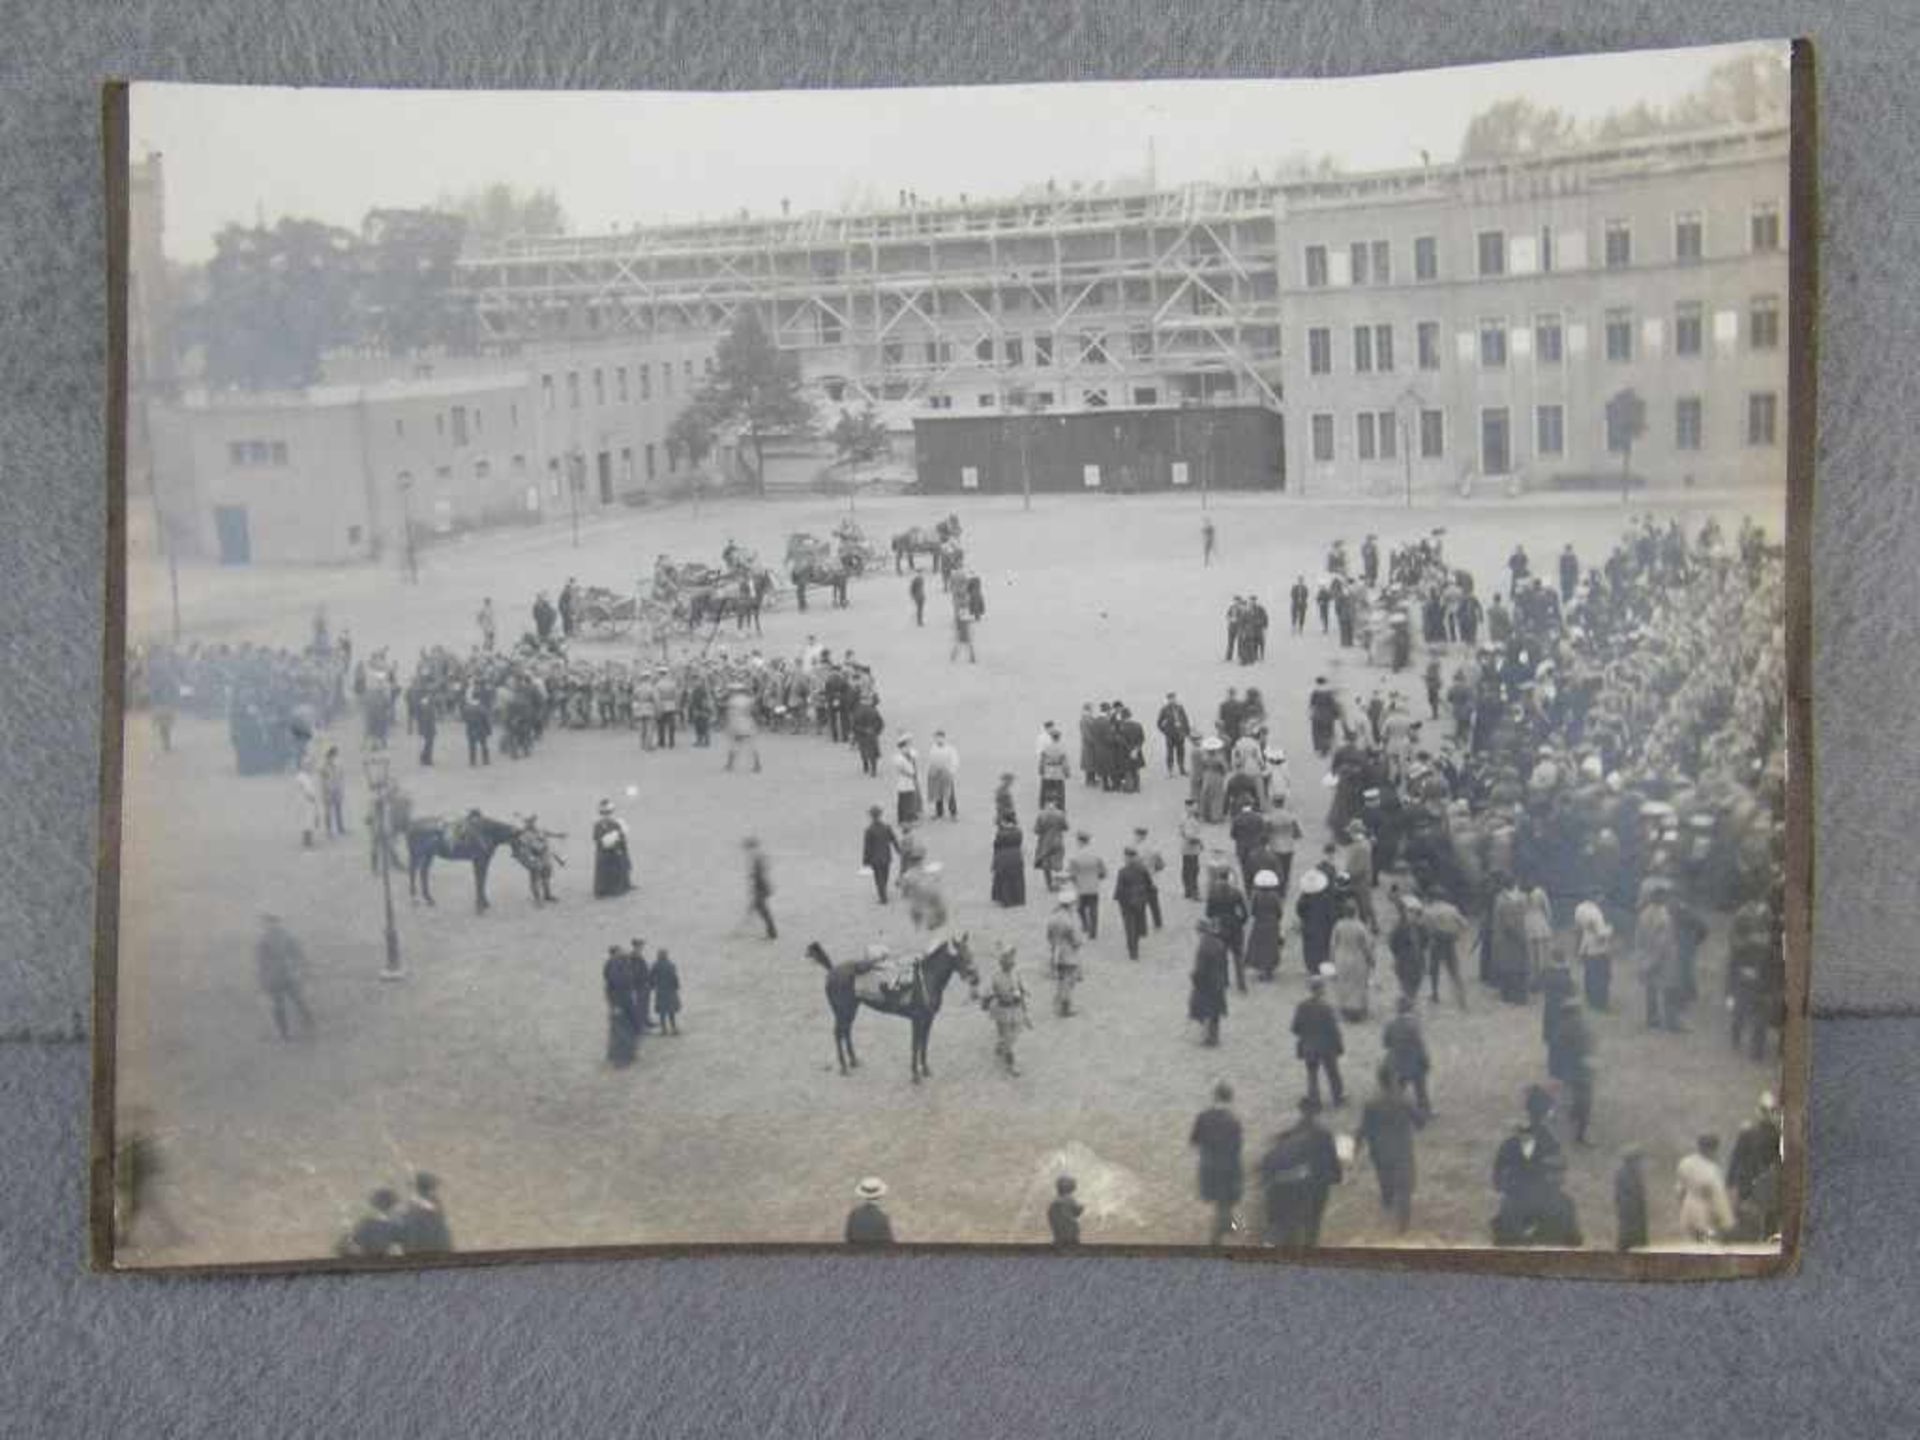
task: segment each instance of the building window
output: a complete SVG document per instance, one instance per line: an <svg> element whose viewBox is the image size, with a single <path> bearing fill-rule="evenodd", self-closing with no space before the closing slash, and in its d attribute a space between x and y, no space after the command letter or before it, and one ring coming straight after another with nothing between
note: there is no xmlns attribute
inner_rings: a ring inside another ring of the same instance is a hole
<svg viewBox="0 0 1920 1440"><path fill-rule="evenodd" d="M1625 309L1616 309L1605 312L1605 344L1606 358L1612 362L1630 362L1633 357L1633 324L1631 312Z"/></svg>
<svg viewBox="0 0 1920 1440"><path fill-rule="evenodd" d="M1696 451L1702 448L1703 423L1702 400L1696 396L1678 398L1675 408L1675 449L1683 451Z"/></svg>
<svg viewBox="0 0 1920 1440"><path fill-rule="evenodd" d="M1564 451L1564 408L1558 404L1536 406L1536 454L1545 457L1562 455Z"/></svg>
<svg viewBox="0 0 1920 1440"><path fill-rule="evenodd" d="M1542 226L1539 235L1539 268L1542 273L1551 273L1554 268L1555 251L1554 246L1554 232L1551 226Z"/></svg>
<svg viewBox="0 0 1920 1440"><path fill-rule="evenodd" d="M1438 279L1437 252L1437 238L1432 236L1420 236L1414 240L1415 276L1416 281L1432 281Z"/></svg>
<svg viewBox="0 0 1920 1440"><path fill-rule="evenodd" d="M1393 349L1393 333L1392 326L1388 324L1375 325L1373 346L1376 371L1383 373L1391 372L1394 368Z"/></svg>
<svg viewBox="0 0 1920 1440"><path fill-rule="evenodd" d="M939 365L943 360L944 342L929 340L924 343L924 352L925 362L929 365Z"/></svg>
<svg viewBox="0 0 1920 1440"><path fill-rule="evenodd" d="M1393 411L1380 411L1377 416L1377 433L1380 459L1389 461L1397 458L1398 421Z"/></svg>
<svg viewBox="0 0 1920 1440"><path fill-rule="evenodd" d="M541 378L543 403L543 409L550 414L555 408L555 394L554 377L550 374L544 374Z"/></svg>
<svg viewBox="0 0 1920 1440"><path fill-rule="evenodd" d="M976 341L975 350L976 361L981 364L988 365L993 364L995 346L991 336L983 336Z"/></svg>
<svg viewBox="0 0 1920 1440"><path fill-rule="evenodd" d="M644 447L644 457L645 475L648 482L655 481L657 474L657 462L656 445L652 442L647 442Z"/></svg>
<svg viewBox="0 0 1920 1440"><path fill-rule="evenodd" d="M623 447L620 451L620 477L623 487L630 487L634 479L634 470L633 453L631 447Z"/></svg>
<svg viewBox="0 0 1920 1440"><path fill-rule="evenodd" d="M1605 221L1604 234L1604 254L1606 267L1610 269L1627 268L1631 263L1631 231L1628 221L1621 219Z"/></svg>
<svg viewBox="0 0 1920 1440"><path fill-rule="evenodd" d="M1053 359L1053 336L1043 333L1033 336L1035 362L1036 367L1051 367Z"/></svg>
<svg viewBox="0 0 1920 1440"><path fill-rule="evenodd" d="M1416 329L1417 355L1418 368L1424 371L1432 371L1440 369L1440 327L1438 322L1424 321L1418 323Z"/></svg>
<svg viewBox="0 0 1920 1440"><path fill-rule="evenodd" d="M569 409L576 410L580 408L581 392L579 372L570 370L566 375L568 403Z"/></svg>
<svg viewBox="0 0 1920 1440"><path fill-rule="evenodd" d="M1353 358L1353 367L1356 373L1370 373L1373 368L1373 332L1370 326L1356 326L1352 332Z"/></svg>
<svg viewBox="0 0 1920 1440"><path fill-rule="evenodd" d="M1507 362L1507 334L1505 321L1500 319L1482 319L1479 329L1479 348L1481 365L1485 368L1503 368Z"/></svg>
<svg viewBox="0 0 1920 1440"><path fill-rule="evenodd" d="M1356 437L1358 458L1363 461L1376 459L1376 417L1373 412L1363 411L1356 415Z"/></svg>
<svg viewBox="0 0 1920 1440"><path fill-rule="evenodd" d="M1504 231L1485 231L1479 233L1477 239L1478 274L1483 277L1495 277L1506 274L1506 249Z"/></svg>
<svg viewBox="0 0 1920 1440"><path fill-rule="evenodd" d="M990 392L977 395L977 406L982 409L994 408L996 403L996 395Z"/></svg>
<svg viewBox="0 0 1920 1440"><path fill-rule="evenodd" d="M1129 346L1132 357L1145 359L1152 357L1154 348L1152 332L1145 329L1138 329L1129 332Z"/></svg>
<svg viewBox="0 0 1920 1440"><path fill-rule="evenodd" d="M1534 346L1536 363L1549 366L1559 366L1563 360L1563 329L1561 317L1557 314L1544 314L1536 316L1534 327Z"/></svg>
<svg viewBox="0 0 1920 1440"><path fill-rule="evenodd" d="M1703 338L1703 306L1696 302L1683 302L1676 307L1674 323L1674 352L1680 357L1697 356L1702 352Z"/></svg>
<svg viewBox="0 0 1920 1440"><path fill-rule="evenodd" d="M556 500L561 496L561 478L560 461L556 458L548 460L548 472L550 497Z"/></svg>
<svg viewBox="0 0 1920 1440"><path fill-rule="evenodd" d="M1505 407L1484 409L1481 413L1481 470L1489 477L1509 475L1512 466L1509 413Z"/></svg>
<svg viewBox="0 0 1920 1440"><path fill-rule="evenodd" d="M450 413L453 443L455 447L464 447L469 441L467 409L460 406L453 406Z"/></svg>
<svg viewBox="0 0 1920 1440"><path fill-rule="evenodd" d="M629 402L630 398L627 367L620 366L615 368L617 402L623 404Z"/></svg>
<svg viewBox="0 0 1920 1440"><path fill-rule="evenodd" d="M1136 387L1133 392L1133 403L1137 406L1153 406L1158 404L1157 387Z"/></svg>
<svg viewBox="0 0 1920 1440"><path fill-rule="evenodd" d="M1010 367L1020 367L1024 362L1024 348L1022 339L1016 336L1008 338L1005 342L1005 352L1006 364Z"/></svg>
<svg viewBox="0 0 1920 1440"><path fill-rule="evenodd" d="M1772 392L1757 392L1748 395L1747 420L1747 444L1754 446L1773 446L1776 442L1777 410L1777 396Z"/></svg>
<svg viewBox="0 0 1920 1440"><path fill-rule="evenodd" d="M1371 243L1371 266L1374 283L1382 286L1392 282L1391 252L1390 242L1383 240L1378 240Z"/></svg>
<svg viewBox="0 0 1920 1440"><path fill-rule="evenodd" d="M1324 463L1332 462L1335 454L1334 437L1334 416L1329 413L1317 413L1311 416L1311 441L1312 457L1315 462Z"/></svg>
<svg viewBox="0 0 1920 1440"><path fill-rule="evenodd" d="M1676 217L1674 235L1674 253L1677 262L1686 263L1699 262L1703 257L1703 220L1699 212L1685 212Z"/></svg>
<svg viewBox="0 0 1920 1440"><path fill-rule="evenodd" d="M1422 409L1420 417L1420 451L1422 459L1438 459L1444 457L1444 412L1438 409Z"/></svg>
<svg viewBox="0 0 1920 1440"><path fill-rule="evenodd" d="M674 370L670 361L662 361L661 366L662 394L664 399L672 399L674 392ZM897 356L898 346L893 347Z"/></svg>
<svg viewBox="0 0 1920 1440"><path fill-rule="evenodd" d="M1779 305L1776 296L1755 297L1750 304L1748 332L1750 348L1757 350L1771 350L1779 347Z"/></svg>
<svg viewBox="0 0 1920 1440"><path fill-rule="evenodd" d="M1308 331L1308 368L1311 375L1325 375L1331 373L1331 331L1324 327L1315 327Z"/></svg>
<svg viewBox="0 0 1920 1440"><path fill-rule="evenodd" d="M927 408L934 410L950 410L952 406L952 396L948 394L934 394L926 397Z"/></svg>
<svg viewBox="0 0 1920 1440"><path fill-rule="evenodd" d="M1305 283L1308 288L1322 288L1328 284L1328 265L1326 248L1321 245L1311 245L1305 248Z"/></svg>
<svg viewBox="0 0 1920 1440"><path fill-rule="evenodd" d="M1082 331L1079 337L1079 345L1081 360L1085 363L1103 365L1111 363L1106 347L1106 334L1100 331Z"/></svg>
<svg viewBox="0 0 1920 1440"><path fill-rule="evenodd" d="M1051 408L1054 403L1054 392L1046 390L1034 392L1033 402L1036 409L1043 410Z"/></svg>
<svg viewBox="0 0 1920 1440"><path fill-rule="evenodd" d="M650 363L643 363L638 366L639 388L639 394L642 401L650 401L652 397L652 367Z"/></svg>
<svg viewBox="0 0 1920 1440"><path fill-rule="evenodd" d="M1083 403L1086 408L1093 409L1108 408L1108 392L1103 388L1085 390L1083 397Z"/></svg>
<svg viewBox="0 0 1920 1440"><path fill-rule="evenodd" d="M1369 273L1369 245L1365 242L1352 242L1349 247L1350 268L1353 285L1360 286L1368 283Z"/></svg>
<svg viewBox="0 0 1920 1440"><path fill-rule="evenodd" d="M596 367L592 373L592 381L594 401L595 406L604 406L606 402L605 378L603 369Z"/></svg>
<svg viewBox="0 0 1920 1440"><path fill-rule="evenodd" d="M1754 205L1750 217L1750 248L1756 252L1776 252L1781 246L1781 223L1779 206L1773 202L1759 202Z"/></svg>

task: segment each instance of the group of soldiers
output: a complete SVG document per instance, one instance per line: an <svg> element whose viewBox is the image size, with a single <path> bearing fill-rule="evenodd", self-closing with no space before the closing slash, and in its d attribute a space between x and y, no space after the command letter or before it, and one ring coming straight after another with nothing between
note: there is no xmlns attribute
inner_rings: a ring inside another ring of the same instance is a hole
<svg viewBox="0 0 1920 1440"><path fill-rule="evenodd" d="M170 747L175 719L181 712L225 720L241 775L287 772L298 765L312 736L337 718L346 709L348 680L353 668L351 639L344 633L336 640L325 632L323 621L314 644L297 651L248 643L174 646L154 644L131 647L127 660L126 702L130 709L146 709L163 746Z"/></svg>

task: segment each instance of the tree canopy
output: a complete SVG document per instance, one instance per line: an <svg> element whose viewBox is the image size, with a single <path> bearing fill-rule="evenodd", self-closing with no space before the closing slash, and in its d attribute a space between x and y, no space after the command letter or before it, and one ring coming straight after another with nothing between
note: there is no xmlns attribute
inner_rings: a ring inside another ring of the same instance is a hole
<svg viewBox="0 0 1920 1440"><path fill-rule="evenodd" d="M204 299L185 318L186 328L204 347L206 380L213 385L254 389L303 388L319 379L323 352L354 338L359 243L353 233L312 220L285 218L272 227L229 225L216 236L214 256L206 267Z"/></svg>
<svg viewBox="0 0 1920 1440"><path fill-rule="evenodd" d="M715 430L732 427L754 451L756 488L765 493L765 442L772 437L811 435L815 426L814 408L803 392L799 357L776 348L756 313L743 307L716 347L714 372L697 396L695 405L712 418Z"/></svg>
<svg viewBox="0 0 1920 1440"><path fill-rule="evenodd" d="M857 412L842 409L829 435L841 460L852 470L888 455L891 448L891 440L874 406L870 402Z"/></svg>
<svg viewBox="0 0 1920 1440"><path fill-rule="evenodd" d="M432 210L380 209L370 213L361 227L359 300L365 337L391 355L407 355L435 345L458 345L460 322L450 303L455 263L467 224L461 217Z"/></svg>
<svg viewBox="0 0 1920 1440"><path fill-rule="evenodd" d="M443 196L436 202L436 210L462 218L469 238L484 244L496 244L510 239L565 235L568 221L554 192L545 189L522 192L505 183L496 183L460 194Z"/></svg>

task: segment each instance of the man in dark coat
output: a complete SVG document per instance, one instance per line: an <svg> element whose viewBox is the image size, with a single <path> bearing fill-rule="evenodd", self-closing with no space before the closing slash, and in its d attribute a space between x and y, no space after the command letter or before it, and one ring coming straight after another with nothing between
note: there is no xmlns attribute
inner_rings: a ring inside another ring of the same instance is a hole
<svg viewBox="0 0 1920 1440"><path fill-rule="evenodd" d="M1191 723L1185 708L1179 703L1175 692L1168 692L1165 702L1158 713L1156 727L1163 736L1167 774L1187 774L1186 759L1186 744L1192 733Z"/></svg>
<svg viewBox="0 0 1920 1440"><path fill-rule="evenodd" d="M1393 1064L1383 1061L1377 1072L1377 1089L1364 1106L1359 1129L1355 1136L1355 1156L1363 1149L1372 1157L1380 1191L1382 1208L1393 1217L1397 1233L1404 1234L1410 1229L1411 1205L1415 1184L1414 1132L1421 1120L1404 1098Z"/></svg>
<svg viewBox="0 0 1920 1440"><path fill-rule="evenodd" d="M1330 755L1333 748L1335 727L1339 711L1338 701L1325 676L1317 676L1309 696L1309 715L1312 744L1316 755L1323 757Z"/></svg>
<svg viewBox="0 0 1920 1440"><path fill-rule="evenodd" d="M1593 1035L1578 997L1569 991L1556 1002L1561 1017L1548 1040L1548 1073L1563 1085L1568 1103L1568 1114L1574 1144L1587 1146L1587 1132L1591 1118L1594 1094Z"/></svg>
<svg viewBox="0 0 1920 1440"><path fill-rule="evenodd" d="M926 601L926 590L924 576L916 570L910 581L909 591L915 614L916 626L924 627L924 613Z"/></svg>
<svg viewBox="0 0 1920 1440"><path fill-rule="evenodd" d="M1297 635L1303 633L1307 622L1309 604L1311 593L1303 576L1298 576L1289 592L1291 633Z"/></svg>
<svg viewBox="0 0 1920 1440"><path fill-rule="evenodd" d="M1303 874L1295 909L1299 920L1304 964L1310 977L1317 974L1329 963L1332 930L1338 918L1337 896L1325 868L1316 867Z"/></svg>
<svg viewBox="0 0 1920 1440"><path fill-rule="evenodd" d="M1290 1030L1296 1040L1296 1054L1306 1067L1309 1097L1318 1105L1320 1098L1320 1074L1325 1071L1332 1103L1337 1107L1344 1104L1345 1094L1338 1062L1345 1049L1338 1018L1325 996L1327 978L1316 973L1309 981L1309 994L1297 1005Z"/></svg>
<svg viewBox="0 0 1920 1440"><path fill-rule="evenodd" d="M1073 1196L1078 1184L1071 1175L1062 1175L1056 1179L1056 1198L1049 1204L1048 1219L1050 1233L1056 1249L1065 1250L1078 1248L1081 1242L1080 1219L1085 1207Z"/></svg>
<svg viewBox="0 0 1920 1440"><path fill-rule="evenodd" d="M611 945L603 969L603 987L609 1013L607 1061L617 1068L624 1068L633 1062L643 1030L640 992L634 973L634 953Z"/></svg>
<svg viewBox="0 0 1920 1440"><path fill-rule="evenodd" d="M1190 979L1189 1017L1204 1027L1204 1045L1218 1047L1220 1021L1227 1014L1228 952L1219 935L1217 922L1203 917L1198 923L1199 940Z"/></svg>
<svg viewBox="0 0 1920 1440"><path fill-rule="evenodd" d="M1213 1220L1207 1244L1217 1246L1238 1226L1234 1213L1243 1193L1242 1126L1229 1107L1235 1095L1230 1085L1220 1081L1213 1090L1213 1105L1196 1116L1188 1143L1199 1150L1199 1191L1201 1199L1213 1208Z"/></svg>
<svg viewBox="0 0 1920 1440"><path fill-rule="evenodd" d="M490 739L492 731L492 718L488 707L479 695L470 693L463 702L462 717L466 733L470 767L490 764Z"/></svg>
<svg viewBox="0 0 1920 1440"><path fill-rule="evenodd" d="M659 1027L667 1034L678 1035L677 1016L681 1009L681 989L679 973L667 950L663 948L656 953L651 970L650 980L655 1012L659 1018Z"/></svg>
<svg viewBox="0 0 1920 1440"><path fill-rule="evenodd" d="M1762 1241L1780 1233L1782 1214L1780 1187L1782 1168L1782 1135L1776 1098L1769 1092L1761 1096L1757 1115L1740 1130L1732 1148L1725 1178L1734 1201L1739 1234L1745 1238Z"/></svg>
<svg viewBox="0 0 1920 1440"><path fill-rule="evenodd" d="M857 1204L847 1217L844 1233L845 1243L851 1246L868 1247L888 1247L896 1242L889 1218L879 1202L887 1193L887 1186L877 1178L870 1177L862 1180L856 1188Z"/></svg>
<svg viewBox="0 0 1920 1440"><path fill-rule="evenodd" d="M1154 890L1154 881L1136 846L1129 845L1123 848L1123 861L1116 875L1114 899L1120 909L1128 956L1136 962L1139 958L1139 943L1146 931L1148 901Z"/></svg>
<svg viewBox="0 0 1920 1440"><path fill-rule="evenodd" d="M1231 960L1237 990L1246 994L1244 933L1249 914L1247 902L1241 891L1233 885L1228 872L1222 868L1213 870L1206 894L1204 914L1213 922L1217 936Z"/></svg>
<svg viewBox="0 0 1920 1440"><path fill-rule="evenodd" d="M552 634L556 618L555 608L542 591L537 597L532 608L532 616L538 640L543 644L549 640Z"/></svg>
<svg viewBox="0 0 1920 1440"><path fill-rule="evenodd" d="M1266 1199L1266 1238L1269 1245L1302 1248L1318 1246L1323 1215L1333 1185L1345 1177L1332 1135L1319 1123L1320 1101L1310 1094L1299 1102L1301 1118L1293 1127L1279 1134L1260 1164Z"/></svg>
<svg viewBox="0 0 1920 1440"><path fill-rule="evenodd" d="M1552 1098L1542 1087L1532 1086L1526 1094L1527 1122L1517 1126L1497 1150L1493 1168L1493 1186L1501 1199L1491 1227L1495 1245L1581 1245L1582 1241L1574 1206L1562 1187L1566 1164L1561 1146L1549 1122L1554 1108Z"/></svg>
<svg viewBox="0 0 1920 1440"><path fill-rule="evenodd" d="M894 856L899 850L899 839L893 828L885 822L882 806L869 806L869 823L863 834L862 851L862 865L872 874L879 902L884 905L888 903L888 883Z"/></svg>
<svg viewBox="0 0 1920 1440"><path fill-rule="evenodd" d="M1573 546L1570 541L1564 547L1558 559L1560 597L1563 603L1571 603L1578 585L1580 570L1580 563Z"/></svg>
<svg viewBox="0 0 1920 1440"><path fill-rule="evenodd" d="M1399 1090L1412 1088L1419 1121L1423 1124L1433 1116L1428 1087L1431 1060L1416 1013L1416 1002L1413 996L1403 995L1396 1001L1396 1016L1385 1027L1382 1038L1386 1056L1385 1064Z"/></svg>

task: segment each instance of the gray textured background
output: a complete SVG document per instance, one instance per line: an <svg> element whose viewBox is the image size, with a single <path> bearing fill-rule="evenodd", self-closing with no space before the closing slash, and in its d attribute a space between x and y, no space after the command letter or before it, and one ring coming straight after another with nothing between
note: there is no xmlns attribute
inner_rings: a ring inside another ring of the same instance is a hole
<svg viewBox="0 0 1920 1440"><path fill-rule="evenodd" d="M1822 1013L1882 1015L1816 1027L1815 1199L1804 1275L1783 1283L1678 1290L1283 1271L1200 1262L1025 1263L914 1258L880 1272L823 1258L545 1266L466 1275L214 1282L91 1279L79 1273L85 1057L75 1045L0 1044L0 1434L303 1435L313 1434L1142 1435L1485 1433L1920 1434L1915 1380L1916 1055L1920 985L1908 836L1916 813L1906 734L1919 698L1920 558L1910 457L1920 422L1919 6L1908 0L1778 4L1515 0L993 4L578 3L340 0L318 5L0 2L0 576L8 602L0 644L0 1033L64 1031L88 997L104 520L104 274L97 83L107 77L282 83L723 88L1177 76L1345 74L1578 51L1811 34L1820 47L1824 301L1815 547L1818 907L1814 996Z"/></svg>

